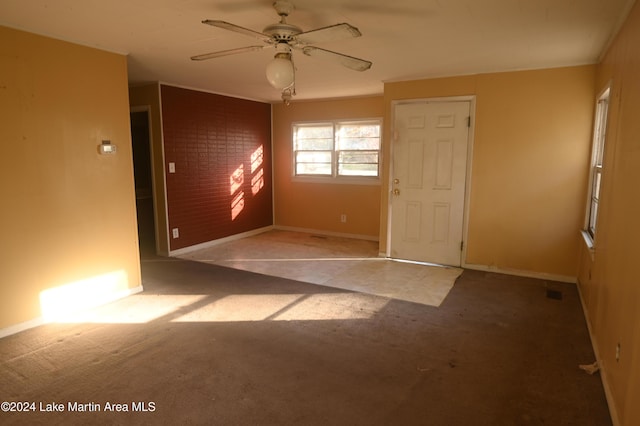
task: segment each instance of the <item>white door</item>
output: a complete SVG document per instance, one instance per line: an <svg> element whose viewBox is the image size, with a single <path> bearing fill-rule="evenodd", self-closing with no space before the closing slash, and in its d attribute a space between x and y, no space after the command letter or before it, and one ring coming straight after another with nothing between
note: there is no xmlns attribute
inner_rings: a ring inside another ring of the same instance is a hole
<svg viewBox="0 0 640 426"><path fill-rule="evenodd" d="M469 131L470 101L425 102L397 104L394 110L394 130L391 196L390 257L394 258L456 266L461 265L465 188Z"/></svg>

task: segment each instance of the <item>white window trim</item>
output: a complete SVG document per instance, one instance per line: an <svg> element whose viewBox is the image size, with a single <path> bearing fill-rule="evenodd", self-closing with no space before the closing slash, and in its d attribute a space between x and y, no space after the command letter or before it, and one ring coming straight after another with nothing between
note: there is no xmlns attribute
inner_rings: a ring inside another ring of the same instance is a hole
<svg viewBox="0 0 640 426"><path fill-rule="evenodd" d="M377 186L381 185L383 146L383 119L380 117L366 117L362 118L338 119L301 121L293 122L291 128L291 178L292 182L307 183L330 184L364 185ZM334 146L332 164L332 175L296 175L296 162L294 142L295 127L301 125L327 124L331 123L335 127L341 124L356 123L364 123L367 122L377 122L380 127L380 145L378 157L378 176L341 176L337 174L337 164L335 158L337 152L335 149L335 134L334 137Z"/></svg>
<svg viewBox="0 0 640 426"><path fill-rule="evenodd" d="M607 130L609 126L608 122L610 109L610 104L611 84L609 83L600 93L597 98L594 114L592 149L589 167L590 167L584 225L581 232L586 246L593 257L595 246L597 230L597 222L598 216L601 211L602 180L601 179L598 206L598 214L596 214L596 226L594 234L591 233L590 226L594 183L596 175L595 170L597 166L598 157L604 157L604 150L607 142L606 137ZM600 128L602 124L600 114L600 104L605 98L607 101L607 110L604 116L604 133ZM601 158L601 171L603 168L604 158ZM600 173L602 179L602 170Z"/></svg>

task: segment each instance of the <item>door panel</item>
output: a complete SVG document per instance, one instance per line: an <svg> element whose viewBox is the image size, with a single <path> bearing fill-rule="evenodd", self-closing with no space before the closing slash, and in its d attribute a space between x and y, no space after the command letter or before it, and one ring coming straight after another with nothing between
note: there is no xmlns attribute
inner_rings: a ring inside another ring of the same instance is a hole
<svg viewBox="0 0 640 426"><path fill-rule="evenodd" d="M390 257L457 266L461 265L461 246L463 230L464 201L469 131L467 122L470 112L470 101L449 102L421 102L401 104L395 106L392 180Z"/></svg>
<svg viewBox="0 0 640 426"><path fill-rule="evenodd" d="M413 189L422 189L424 180L424 150L425 144L423 139L415 139L409 141L408 166L407 187Z"/></svg>

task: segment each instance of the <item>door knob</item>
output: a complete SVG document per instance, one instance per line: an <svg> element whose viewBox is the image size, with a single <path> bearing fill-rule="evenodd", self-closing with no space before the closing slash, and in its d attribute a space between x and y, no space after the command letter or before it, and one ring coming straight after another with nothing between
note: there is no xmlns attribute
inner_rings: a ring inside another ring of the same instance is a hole
<svg viewBox="0 0 640 426"><path fill-rule="evenodd" d="M396 177L393 181L393 183L397 185L398 184L400 183L400 180L397 178Z"/></svg>
<svg viewBox="0 0 640 426"><path fill-rule="evenodd" d="M393 194L396 196L398 196L400 194L400 190L396 188L396 189L393 190Z"/></svg>

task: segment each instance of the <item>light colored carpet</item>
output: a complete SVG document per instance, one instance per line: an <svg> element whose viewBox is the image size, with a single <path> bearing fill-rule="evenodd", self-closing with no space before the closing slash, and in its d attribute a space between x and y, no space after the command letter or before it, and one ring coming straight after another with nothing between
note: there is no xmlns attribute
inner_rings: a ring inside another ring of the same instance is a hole
<svg viewBox="0 0 640 426"><path fill-rule="evenodd" d="M270 231L258 235L219 244L182 255L180 258L213 264L268 275L413 302L437 307L442 303L462 272L460 268L434 266L396 261L378 257L378 242L345 238L320 236L304 233L285 231Z"/></svg>

